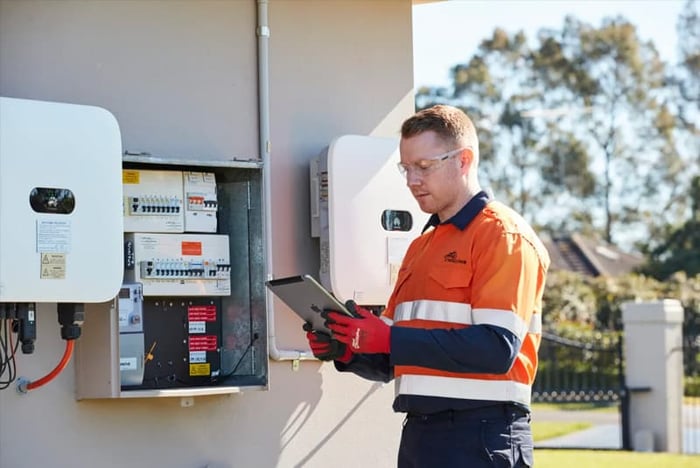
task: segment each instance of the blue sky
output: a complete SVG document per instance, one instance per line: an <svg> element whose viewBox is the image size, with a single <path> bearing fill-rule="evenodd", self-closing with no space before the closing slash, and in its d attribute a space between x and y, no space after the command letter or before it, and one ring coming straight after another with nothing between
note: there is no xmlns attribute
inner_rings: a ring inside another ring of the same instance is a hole
<svg viewBox="0 0 700 468"><path fill-rule="evenodd" d="M416 87L424 85L449 85L449 68L458 63L463 63L475 52L479 42L489 36L495 27L501 27L511 33L523 29L530 39L534 40L537 30L543 27L561 28L565 15L570 14L594 26L600 26L603 17L622 15L637 27L640 37L645 40L653 40L662 57L668 61L675 61L677 41L675 28L677 18L684 5L685 0L454 0L413 6L414 60L414 78Z"/></svg>

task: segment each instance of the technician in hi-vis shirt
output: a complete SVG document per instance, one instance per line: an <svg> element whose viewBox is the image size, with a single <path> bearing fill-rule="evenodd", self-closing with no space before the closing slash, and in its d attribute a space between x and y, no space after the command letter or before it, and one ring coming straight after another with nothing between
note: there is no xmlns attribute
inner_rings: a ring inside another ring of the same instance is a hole
<svg viewBox="0 0 700 468"><path fill-rule="evenodd" d="M537 355L541 333L541 303L550 256L530 226L515 211L492 199L480 188L477 176L479 154L477 133L469 117L457 108L441 105L421 111L402 123L399 170L406 176L407 185L423 211L432 214L421 236L411 243L400 269L394 290L380 318L352 303L360 317L356 318L333 312L326 313L334 341L310 331L306 334L315 355L324 360L334 360L338 371L349 371L368 379L386 382L394 378L396 386L394 411L406 413L398 457L398 467L450 467L533 466L533 444L530 423L530 395L537 368Z"/></svg>

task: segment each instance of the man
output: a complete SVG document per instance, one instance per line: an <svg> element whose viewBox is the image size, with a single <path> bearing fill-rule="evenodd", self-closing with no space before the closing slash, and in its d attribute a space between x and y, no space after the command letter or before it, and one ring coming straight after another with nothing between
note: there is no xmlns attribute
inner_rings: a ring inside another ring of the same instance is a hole
<svg viewBox="0 0 700 468"><path fill-rule="evenodd" d="M421 236L412 242L403 261L395 287L381 318L357 306L357 318L330 311L325 314L334 337L330 341L312 332L306 333L315 356L325 360L335 360L336 369L374 380L397 380L393 410L406 413L398 457L398 467L440 467L533 466L533 446L529 413L531 386L535 377L541 330L541 302L549 260L546 249L526 222L511 209L492 199L480 188L477 176L479 155L477 134L472 122L460 109L439 105L416 113L402 124L399 169L406 177L407 185L422 210L432 214Z"/></svg>

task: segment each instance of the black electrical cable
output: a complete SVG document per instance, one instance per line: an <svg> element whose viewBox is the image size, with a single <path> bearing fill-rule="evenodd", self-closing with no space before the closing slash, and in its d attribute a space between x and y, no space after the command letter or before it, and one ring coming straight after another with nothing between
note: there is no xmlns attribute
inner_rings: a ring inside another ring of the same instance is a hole
<svg viewBox="0 0 700 468"><path fill-rule="evenodd" d="M255 343L259 337L258 333L254 333L250 341L246 348L243 352L240 357L231 371L225 374L222 374L211 380L215 383L222 379L225 379L235 374L238 368L243 361L244 358L253 347Z"/></svg>
<svg viewBox="0 0 700 468"><path fill-rule="evenodd" d="M15 356L19 347L19 339L16 340L13 347L11 338L13 333L12 326L12 320L8 319L4 319L0 321L0 390L6 389L13 383L17 376Z"/></svg>

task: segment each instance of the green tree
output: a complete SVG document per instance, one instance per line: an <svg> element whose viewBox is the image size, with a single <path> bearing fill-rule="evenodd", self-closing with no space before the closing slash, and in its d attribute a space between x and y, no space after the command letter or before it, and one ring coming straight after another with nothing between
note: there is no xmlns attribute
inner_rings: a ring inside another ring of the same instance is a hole
<svg viewBox="0 0 700 468"><path fill-rule="evenodd" d="M465 62L452 67L452 89L432 90L426 87L417 94L420 109L436 103L448 103L459 106L472 115L480 131L483 174L496 194L518 208L535 224L555 230L598 232L610 242L614 236L629 244L666 224L682 219L683 208L677 203L689 180L683 178L691 172L679 149L677 107L670 105L667 68L652 43L639 40L635 27L623 18L607 18L598 29L568 16L562 28L539 31L536 47L531 47L524 33L509 34L499 28L481 43L478 51Z"/></svg>
<svg viewBox="0 0 700 468"><path fill-rule="evenodd" d="M593 221L597 220L606 240L612 242L618 224L628 229L634 225L652 222L655 218L651 215L664 195L658 191L683 166L672 162L660 163L659 148L676 148L658 126L669 122L667 109L658 103L664 92L665 67L652 43L640 41L634 26L623 18L606 18L598 29L568 17L562 30L545 30L540 33L541 44L534 61L540 79L548 83L553 103L566 102L579 110L578 114L569 115L559 124L559 128L569 132L587 147L591 164L603 166L596 187ZM679 157L676 152L665 155L670 159Z"/></svg>
<svg viewBox="0 0 700 468"><path fill-rule="evenodd" d="M691 211L690 218L682 225L676 228L668 227L663 241L659 243L654 243L655 247L648 247L645 252L648 259L647 264L643 267L642 272L650 275L660 280L666 280L679 271L691 277L700 274L700 175L693 179L689 196L691 203Z"/></svg>

